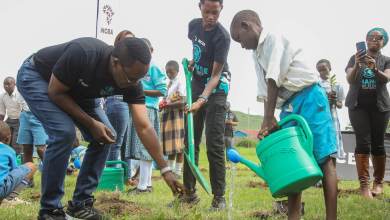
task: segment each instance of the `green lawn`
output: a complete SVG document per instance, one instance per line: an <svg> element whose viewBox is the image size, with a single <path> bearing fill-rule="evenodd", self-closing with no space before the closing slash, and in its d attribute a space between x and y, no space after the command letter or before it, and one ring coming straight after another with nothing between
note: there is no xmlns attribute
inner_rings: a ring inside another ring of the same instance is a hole
<svg viewBox="0 0 390 220"><path fill-rule="evenodd" d="M173 198L169 190L165 185L162 179L157 178L159 177L157 170L154 174L155 178L153 182L154 192L146 195L132 195L97 192L96 196L101 203L106 207L111 207L111 213L107 213L114 219L228 219L228 210L217 213L209 212L208 209L212 198L205 193L202 189L198 188L201 199L201 203L191 209L183 207L168 208L167 205ZM271 196L268 190L257 185L260 179L242 165L238 165L234 182L232 219L260 219L258 216L263 213L268 214L272 214L273 204L274 199ZM339 199L338 213L339 219L390 219L390 203L385 203L383 198L369 201L362 198L354 194L342 194ZM22 206L17 206L13 208L0 207L0 219L36 219L39 206L38 194L39 196L39 178L36 178L36 188L27 190L22 193L22 198L32 202L32 205ZM305 203L305 212L304 219L324 219L324 208L322 190L315 188L310 188L304 192L303 200ZM71 196L76 178L73 176L67 176L65 186L65 196L63 200L64 205ZM358 186L357 182L341 182L338 187L343 190L350 189L356 189ZM250 149L240 148L240 153L255 161L254 149ZM231 169L227 170L227 188L226 190L227 202L229 202ZM201 167L203 171L208 168L204 149L202 149L201 162ZM272 215L267 219L285 219L284 216L276 215ZM390 187L386 185L386 198L390 198ZM122 202L115 201L119 196ZM119 215L113 215L116 213L124 213ZM206 175L209 172L202 172Z"/></svg>

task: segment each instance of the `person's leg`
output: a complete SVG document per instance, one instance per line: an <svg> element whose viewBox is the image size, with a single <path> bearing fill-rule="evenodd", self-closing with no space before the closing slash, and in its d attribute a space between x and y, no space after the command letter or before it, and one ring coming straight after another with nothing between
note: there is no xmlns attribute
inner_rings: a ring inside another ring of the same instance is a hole
<svg viewBox="0 0 390 220"><path fill-rule="evenodd" d="M225 174L226 170L225 165L225 155L224 134L226 111L226 95L215 94L211 96L207 104L206 123L206 139L207 155L209 163L210 171L210 179L212 190L214 197L212 205L213 208L221 209L225 208L225 202L223 197L225 193Z"/></svg>
<svg viewBox="0 0 390 220"><path fill-rule="evenodd" d="M386 152L384 146L384 136L389 120L389 112L380 112L377 110L372 112L371 113L371 125L372 129L371 134L371 138L372 142L371 147L371 151L372 161L374 169L373 177L374 177L372 192L373 195L375 196L379 195L383 193L383 181L385 173L386 161Z"/></svg>
<svg viewBox="0 0 390 220"><path fill-rule="evenodd" d="M76 186L73 196L72 202L73 206L77 207L87 205L93 205L88 202L94 201L92 194L96 189L100 177L105 165L109 150L109 145L105 144L101 145L98 141L94 140L88 129L83 126L79 125L78 126L84 137L87 142L88 140L89 145L86 151L81 169L77 179ZM110 129L115 136L115 132L110 123L108 118L104 111L99 105L98 100L84 100L81 106L88 115L101 122Z"/></svg>
<svg viewBox="0 0 390 220"><path fill-rule="evenodd" d="M107 160L121 160L121 149L125 142L126 142L125 135L128 123L129 117L129 113L128 104L124 102L119 98L121 97L113 96L108 98L107 99L106 103L107 111L107 115L113 127L117 134L117 138L115 144L110 145L110 152Z"/></svg>
<svg viewBox="0 0 390 220"><path fill-rule="evenodd" d="M299 194L296 194L288 196L288 220L299 220L301 215L301 193L297 193Z"/></svg>
<svg viewBox="0 0 390 220"><path fill-rule="evenodd" d="M369 172L369 159L371 140L371 126L370 117L367 111L361 108L357 108L353 110L349 110L349 115L350 121L355 133L356 142L355 155L356 166L359 180L360 184L360 191L362 196L366 198L372 198L371 192L369 188L370 177Z"/></svg>
<svg viewBox="0 0 390 220"><path fill-rule="evenodd" d="M5 178L4 183L0 188L0 201L5 198L8 200L12 200L17 197L22 190L26 188L33 177L36 171L36 166L32 163L29 162L22 165L10 171L7 177Z"/></svg>
<svg viewBox="0 0 390 220"><path fill-rule="evenodd" d="M21 145L17 144L17 140L19 128L19 119L7 119L6 122L9 125L11 132L12 137L10 145L16 152L17 155L20 155L22 153L22 149Z"/></svg>
<svg viewBox="0 0 390 220"><path fill-rule="evenodd" d="M170 154L172 155L168 155L168 166L172 168L170 169L175 169L175 161L176 155L174 154Z"/></svg>
<svg viewBox="0 0 390 220"><path fill-rule="evenodd" d="M32 112L26 112L27 115L29 115L29 130L31 134L33 140L32 142L36 149L38 155L41 160L43 161L44 155L46 148L48 137L45 131L41 122L34 116Z"/></svg>
<svg viewBox="0 0 390 220"><path fill-rule="evenodd" d="M181 176L182 176L183 159L183 153L181 152L182 153L177 153L176 156L176 160L175 169L174 171L176 175Z"/></svg>
<svg viewBox="0 0 390 220"><path fill-rule="evenodd" d="M152 161L140 160L140 175L139 182L137 188L138 189L142 191L145 191L149 185L149 176L151 176L152 166Z"/></svg>
<svg viewBox="0 0 390 220"><path fill-rule="evenodd" d="M25 163L29 162L33 162L33 145L31 144L25 144L21 145L23 146L23 162Z"/></svg>
<svg viewBox="0 0 390 220"><path fill-rule="evenodd" d="M195 162L198 166L199 154L199 147L202 137L203 130L204 126L204 122L206 114L205 113L205 107L202 107L197 113L193 115L193 120L194 140ZM183 175L183 181L187 194L191 194L195 193L195 190L196 180L193 174L192 173L191 168L189 167L187 159L185 158L184 168ZM186 135L185 140L186 150L188 153L188 145L187 122L186 125Z"/></svg>
<svg viewBox="0 0 390 220"><path fill-rule="evenodd" d="M17 87L20 93L28 104L32 112L41 122L45 128L49 137L48 145L43 164L41 192L41 205L40 216L62 209L61 200L64 193L64 183L65 173L71 151L71 146L75 137L75 133L73 120L55 104L48 98L48 84L40 75L30 61L26 61L19 71L17 79ZM64 212L60 211L54 216L64 216Z"/></svg>
<svg viewBox="0 0 390 220"><path fill-rule="evenodd" d="M324 163L320 165L322 171L324 175L322 181L324 194L326 210L326 219L329 220L333 220L337 219L337 193L338 195L337 188L337 180L336 167L335 158L331 158L329 157Z"/></svg>

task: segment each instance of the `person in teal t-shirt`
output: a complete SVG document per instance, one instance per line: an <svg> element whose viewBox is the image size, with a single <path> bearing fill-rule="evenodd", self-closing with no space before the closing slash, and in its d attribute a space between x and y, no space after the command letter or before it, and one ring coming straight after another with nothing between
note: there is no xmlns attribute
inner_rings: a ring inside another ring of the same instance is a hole
<svg viewBox="0 0 390 220"><path fill-rule="evenodd" d="M11 132L9 126L4 122L0 120L0 203L14 205L12 204L16 204L27 203L17 198L19 192L28 186L33 176L36 171L36 167L33 163L29 162L22 165L18 166L16 160L16 154L15 150L8 145L11 140Z"/></svg>
<svg viewBox="0 0 390 220"><path fill-rule="evenodd" d="M151 63L148 71L144 78L142 79L142 83L145 95L145 102L147 109L149 118L158 136L159 136L160 130L158 107L160 97L165 96L167 92L166 74L159 69L154 63ZM139 164L140 168L140 174L139 181L137 187L131 190L131 192L136 194L140 193L151 192L152 186L151 180L152 174L152 158L143 145L138 137L138 136L133 125L131 114L130 117L130 128L129 137L130 141L126 155L133 159L140 160ZM151 52L153 52L153 47L148 39L144 38L145 42L149 45Z"/></svg>

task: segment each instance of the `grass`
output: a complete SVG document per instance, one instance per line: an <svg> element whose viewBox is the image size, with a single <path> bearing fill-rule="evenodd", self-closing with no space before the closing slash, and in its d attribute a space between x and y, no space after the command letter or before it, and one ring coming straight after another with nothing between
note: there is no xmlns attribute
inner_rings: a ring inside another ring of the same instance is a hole
<svg viewBox="0 0 390 220"><path fill-rule="evenodd" d="M212 197L207 195L203 190L198 187L198 191L202 200L197 206L190 209L181 207L167 208L167 205L173 198L169 190L165 185L162 179L155 179L153 182L154 192L146 195L131 195L121 194L120 198L138 205L140 209L145 209L149 211L141 212L138 210L117 216L110 216L114 219L228 219L228 215L227 211L216 213L208 211ZM272 213L274 199L271 196L268 190L260 187L251 187L248 185L257 185L261 180L250 171L242 165L238 165L234 180L235 188L233 196L234 207L232 213L232 219L259 219L258 215L262 212ZM383 199L366 200L357 195L342 195L338 201L338 213L339 219L389 219L390 213L390 203L385 203ZM13 219L21 220L28 219L36 219L39 206L39 201L36 197L39 192L39 178L36 178L36 187L23 192L21 196L24 199L32 202L32 205L21 205L10 208L0 206L0 219L4 220ZM323 201L322 190L317 188L310 188L304 192L303 199L305 203L305 219L324 219L324 205ZM63 199L63 205L70 199L75 185L76 177L67 175L65 185L65 195ZM344 181L339 184L339 189L356 189L359 184L355 181ZM256 161L253 149L240 148L239 151L251 160ZM200 168L208 169L207 160L205 154L205 149L202 149ZM226 190L227 202L229 201L230 187L230 179L231 169L227 170L227 186ZM385 194L386 199L390 197L390 187L386 183ZM285 216L274 215L267 219L285 219ZM98 192L94 195L98 198L108 193ZM156 171L153 176L158 177L158 172ZM108 200L103 201L103 203L110 204ZM204 171L205 175L209 173Z"/></svg>

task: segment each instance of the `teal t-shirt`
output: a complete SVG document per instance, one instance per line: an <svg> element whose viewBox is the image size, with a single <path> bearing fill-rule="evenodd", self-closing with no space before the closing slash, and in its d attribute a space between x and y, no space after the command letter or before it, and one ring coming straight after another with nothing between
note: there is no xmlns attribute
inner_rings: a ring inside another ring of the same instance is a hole
<svg viewBox="0 0 390 220"><path fill-rule="evenodd" d="M8 176L9 172L17 167L16 156L16 152L9 146L5 144L0 142L0 185L1 187L4 183L4 179Z"/></svg>
<svg viewBox="0 0 390 220"><path fill-rule="evenodd" d="M158 90L165 96L167 92L167 88L166 79L167 79L166 74L159 69L155 64L151 63L150 67L147 73L143 79L142 80L143 89L146 90ZM153 108L158 110L159 97L157 97L145 96L145 103L148 108Z"/></svg>

